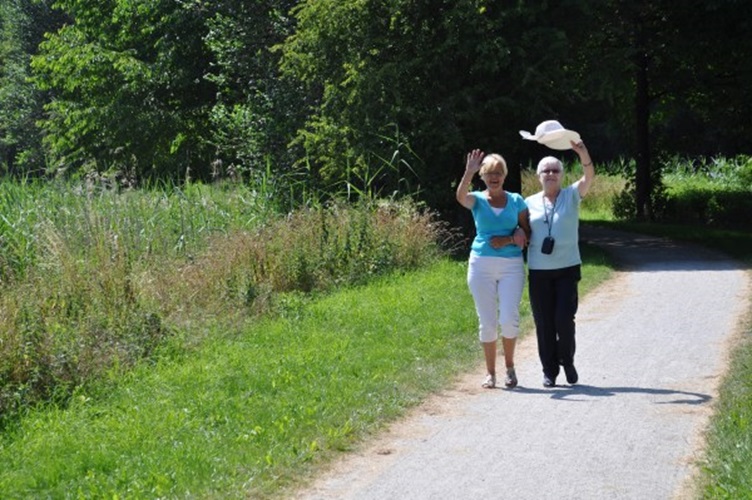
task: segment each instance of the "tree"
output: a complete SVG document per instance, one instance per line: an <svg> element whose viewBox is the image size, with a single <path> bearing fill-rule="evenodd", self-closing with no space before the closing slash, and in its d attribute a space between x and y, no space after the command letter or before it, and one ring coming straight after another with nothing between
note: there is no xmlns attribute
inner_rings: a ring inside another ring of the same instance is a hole
<svg viewBox="0 0 752 500"><path fill-rule="evenodd" d="M567 38L555 24L560 15L573 15L568 5L518 3L511 7L481 0L431 1L320 0L301 3L293 12L299 22L296 32L284 44L283 70L285 74L302 82L310 96L311 112L298 137L308 159L324 179L335 181L361 176L389 191L401 187L403 178L424 189L422 195L434 208L452 204L451 183L457 180L465 152L472 146L514 155L525 150L517 132L522 125L555 116L556 104L569 101L562 63L569 50ZM400 168L384 169L381 179L366 175L369 168L383 160L393 158L395 143L404 148L400 153L413 152L405 160L412 170ZM510 156L511 180L519 179L519 163ZM389 140L398 130L399 140Z"/></svg>
<svg viewBox="0 0 752 500"><path fill-rule="evenodd" d="M137 0L61 0L55 4L75 20L49 36L32 62L37 85L54 96L46 107L47 117L42 123L55 170L78 170L115 171L139 178L157 177L178 179L185 175L204 177L209 176L212 151L206 139L210 125L209 114L216 92L215 86L204 77L212 61L204 43L206 9L201 1L174 2L167 0L148 2Z"/></svg>
<svg viewBox="0 0 752 500"><path fill-rule="evenodd" d="M215 63L206 77L217 86L217 98L212 111L212 130L211 141L217 153L216 175L266 175L268 164L274 165L274 176L284 175L291 172L295 157L294 150L288 146L301 124L304 108L304 96L297 82L281 78L279 67L280 54L273 49L293 33L295 25L288 12L298 2L293 0L260 0L252 2L241 0L224 0L213 3L214 15L207 19L206 43Z"/></svg>
<svg viewBox="0 0 752 500"><path fill-rule="evenodd" d="M677 41L671 48L681 65L674 81L673 92L662 100L658 122L658 145L660 149L690 155L732 155L752 152L752 89L749 83L752 78L752 41L748 35L752 27L752 18L747 3L737 0L716 0L712 1L694 1L676 9L671 15L677 28Z"/></svg>
<svg viewBox="0 0 752 500"><path fill-rule="evenodd" d="M570 33L584 48L575 76L588 94L610 104L613 118L620 126L621 132L631 139L630 153L635 159L633 215L641 219L656 219L661 187L660 165L654 158L671 153L698 154L739 150L729 145L751 139L749 121L751 91L747 83L752 75L752 64L744 54L748 54L751 47L746 35L750 27L750 18L737 0L674 2L670 0L609 1L591 3L591 30ZM717 148L722 143L714 131L722 130L728 147Z"/></svg>
<svg viewBox="0 0 752 500"><path fill-rule="evenodd" d="M36 53L38 45L42 40L45 32L60 27L65 19L49 7L47 2L28 0L6 0L0 4L0 164L5 172L14 175L37 175L44 172L46 164L41 143L42 134L36 123L41 117L46 96L32 85L28 80L30 73L29 61L31 56Z"/></svg>

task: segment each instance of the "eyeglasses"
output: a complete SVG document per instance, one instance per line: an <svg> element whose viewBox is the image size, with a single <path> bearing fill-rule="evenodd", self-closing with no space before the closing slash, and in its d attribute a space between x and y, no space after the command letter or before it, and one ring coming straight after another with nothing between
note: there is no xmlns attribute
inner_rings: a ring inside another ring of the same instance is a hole
<svg viewBox="0 0 752 500"><path fill-rule="evenodd" d="M542 174L557 174L561 173L561 170L557 169L546 169L539 172Z"/></svg>

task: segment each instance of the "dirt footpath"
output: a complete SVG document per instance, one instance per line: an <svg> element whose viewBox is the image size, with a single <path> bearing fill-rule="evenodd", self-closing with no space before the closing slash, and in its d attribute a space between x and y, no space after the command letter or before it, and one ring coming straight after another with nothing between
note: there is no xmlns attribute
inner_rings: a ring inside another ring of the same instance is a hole
<svg viewBox="0 0 752 500"><path fill-rule="evenodd" d="M481 390L483 367L461 378L455 386L428 401L360 451L348 455L296 498L305 499L558 499L666 499L691 497L689 485L703 442L703 434L733 342L738 336L739 321L749 306L751 276L736 263L714 253L653 238L582 227L581 238L611 250L624 266L614 278L581 300L577 321L577 365L581 383L568 387L562 374L556 388L544 389L533 333L521 340L517 357L518 389Z"/></svg>

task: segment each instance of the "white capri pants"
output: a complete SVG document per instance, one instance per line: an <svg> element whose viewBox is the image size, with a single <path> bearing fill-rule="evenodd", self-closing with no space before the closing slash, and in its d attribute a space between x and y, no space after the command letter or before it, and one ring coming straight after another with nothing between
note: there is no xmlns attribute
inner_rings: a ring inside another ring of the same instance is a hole
<svg viewBox="0 0 752 500"><path fill-rule="evenodd" d="M478 256L471 254L469 261L467 279L469 288L474 299L479 321L479 340L484 343L496 341L498 337L498 331L497 324L501 326L501 335L506 338L516 338L519 333L519 308L522 296L525 278L524 271L524 264L522 256L510 258Z"/></svg>

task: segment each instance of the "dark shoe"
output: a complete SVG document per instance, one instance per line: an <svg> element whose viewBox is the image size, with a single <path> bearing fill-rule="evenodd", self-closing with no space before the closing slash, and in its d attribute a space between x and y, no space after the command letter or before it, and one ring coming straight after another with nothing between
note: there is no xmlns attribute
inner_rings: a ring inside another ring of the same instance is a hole
<svg viewBox="0 0 752 500"><path fill-rule="evenodd" d="M557 384L555 384L555 379L553 379L549 377L546 375L544 375L543 384L544 387L553 387Z"/></svg>
<svg viewBox="0 0 752 500"><path fill-rule="evenodd" d="M518 382L514 368L509 368L506 373L505 384L507 388L511 389L517 386Z"/></svg>
<svg viewBox="0 0 752 500"><path fill-rule="evenodd" d="M576 384L578 381L578 374L576 369L573 364L572 365L564 366L564 370L566 375L567 382L572 385Z"/></svg>

